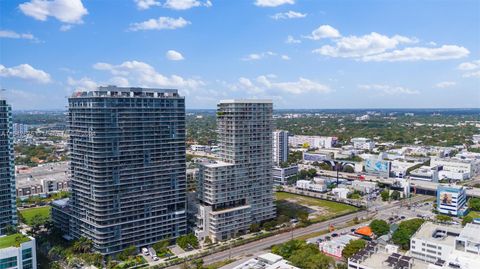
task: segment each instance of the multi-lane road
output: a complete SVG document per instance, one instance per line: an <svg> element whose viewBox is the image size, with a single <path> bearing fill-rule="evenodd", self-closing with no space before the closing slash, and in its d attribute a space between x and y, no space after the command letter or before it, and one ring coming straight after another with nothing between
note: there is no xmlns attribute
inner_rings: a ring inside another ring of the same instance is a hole
<svg viewBox="0 0 480 269"><path fill-rule="evenodd" d="M231 249L212 254L203 258L205 264L209 264L231 258L237 257L243 257L257 254L266 249L276 244L280 244L295 238L311 234L318 231L327 230L330 225L337 226L341 226L357 217L360 219L364 217L372 216L375 213L364 211L358 212L343 216L324 222L313 224L304 228L296 229L292 232L287 232L266 238L243 245L231 248ZM401 206L400 202L397 201L392 203L380 206L376 209L384 211L397 211ZM417 196L411 199L412 204L426 199L426 196ZM179 266L172 266L171 268L179 268Z"/></svg>

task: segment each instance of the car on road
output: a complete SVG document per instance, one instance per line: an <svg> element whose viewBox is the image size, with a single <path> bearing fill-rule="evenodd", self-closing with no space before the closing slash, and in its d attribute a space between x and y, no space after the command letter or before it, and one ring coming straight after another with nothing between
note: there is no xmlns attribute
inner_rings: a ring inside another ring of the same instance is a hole
<svg viewBox="0 0 480 269"><path fill-rule="evenodd" d="M406 218L406 217L402 215L401 217L400 215L400 219L402 219L402 220Z"/></svg>
<svg viewBox="0 0 480 269"><path fill-rule="evenodd" d="M159 259L159 257L158 256L154 256L153 259L154 261L158 261Z"/></svg>
<svg viewBox="0 0 480 269"><path fill-rule="evenodd" d="M338 237L338 233L332 233L331 236L334 237Z"/></svg>
<svg viewBox="0 0 480 269"><path fill-rule="evenodd" d="M329 241L327 240L331 240L331 237L330 236L326 236L325 239L325 240Z"/></svg>
<svg viewBox="0 0 480 269"><path fill-rule="evenodd" d="M356 231L356 230L357 229L353 228L349 230L352 232L352 233Z"/></svg>
<svg viewBox="0 0 480 269"><path fill-rule="evenodd" d="M149 254L149 252L147 248L145 247L143 248L142 249L142 253L146 256L150 255Z"/></svg>

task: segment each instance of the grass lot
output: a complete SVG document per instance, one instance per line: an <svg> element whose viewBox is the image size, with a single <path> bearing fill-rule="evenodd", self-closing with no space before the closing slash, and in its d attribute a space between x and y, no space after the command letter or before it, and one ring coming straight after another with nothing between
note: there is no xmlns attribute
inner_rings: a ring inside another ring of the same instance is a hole
<svg viewBox="0 0 480 269"><path fill-rule="evenodd" d="M290 193L282 192L276 192L277 207L287 207L285 208L279 208L279 211L287 211L298 210L298 207L309 208L320 208L326 212L321 214L310 220L313 222L317 222L324 221L336 216L358 211L359 209L353 206L348 205L341 203L314 198ZM293 205L292 201L295 201ZM291 215L286 213L285 215Z"/></svg>
<svg viewBox="0 0 480 269"><path fill-rule="evenodd" d="M468 213L468 217L469 216L473 218L480 218L480 212L475 211L471 211Z"/></svg>
<svg viewBox="0 0 480 269"><path fill-rule="evenodd" d="M30 240L29 238L21 234L20 234L16 233L18 234L7 235L9 236L0 237L0 249L9 247L14 246L18 247L20 244L26 242Z"/></svg>
<svg viewBox="0 0 480 269"><path fill-rule="evenodd" d="M38 215L42 216L42 218L46 220L50 219L51 206L43 206L43 207L39 207L31 208L20 210L20 213L25 221L26 224L31 225L31 222L34 217L34 216Z"/></svg>

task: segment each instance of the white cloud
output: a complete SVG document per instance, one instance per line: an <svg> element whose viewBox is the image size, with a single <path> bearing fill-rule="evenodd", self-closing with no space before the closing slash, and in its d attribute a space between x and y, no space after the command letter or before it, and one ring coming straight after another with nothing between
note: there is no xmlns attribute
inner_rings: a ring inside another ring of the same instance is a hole
<svg viewBox="0 0 480 269"><path fill-rule="evenodd" d="M184 58L182 54L181 53L174 50L168 50L166 53L166 58L169 60L173 61L177 61L184 60Z"/></svg>
<svg viewBox="0 0 480 269"><path fill-rule="evenodd" d="M154 0L134 0L136 4L138 9L140 10L144 10L148 9L153 6L159 6L162 4L158 1Z"/></svg>
<svg viewBox="0 0 480 269"><path fill-rule="evenodd" d="M36 81L40 83L48 83L52 81L50 75L42 70L36 69L28 64L20 64L20 65L13 67L8 68L0 64L0 77L14 77L23 79Z"/></svg>
<svg viewBox="0 0 480 269"><path fill-rule="evenodd" d="M138 23L135 23L131 24L129 30L133 31L146 30L161 30L166 29L170 30L184 27L190 24L191 24L191 22L186 20L181 17L177 18L177 19L169 17L160 17L157 19L150 19L146 21Z"/></svg>
<svg viewBox="0 0 480 269"><path fill-rule="evenodd" d="M377 92L383 95L408 95L419 94L419 91L399 86L394 86L382 84L369 84L367 85L358 85L359 88L364 90L368 90Z"/></svg>
<svg viewBox="0 0 480 269"><path fill-rule="evenodd" d="M312 52L331 57L362 57L370 55L382 53L397 46L402 43L412 43L416 42L416 39L412 39L404 36L397 35L390 37L373 32L363 36L353 36L343 37L334 41L335 46L325 45L320 48Z"/></svg>
<svg viewBox="0 0 480 269"><path fill-rule="evenodd" d="M290 60L291 58L287 55L281 55L281 59L284 60Z"/></svg>
<svg viewBox="0 0 480 269"><path fill-rule="evenodd" d="M447 88L452 87L456 85L456 82L452 81L444 81L442 82L436 83L435 86L437 88Z"/></svg>
<svg viewBox="0 0 480 269"><path fill-rule="evenodd" d="M244 61L253 61L263 59L270 56L274 56L278 55L274 52L269 51L265 52L257 53L252 53L248 55L241 59Z"/></svg>
<svg viewBox="0 0 480 269"><path fill-rule="evenodd" d="M255 3L256 6L265 7L274 7L286 4L295 4L295 0L256 0Z"/></svg>
<svg viewBox="0 0 480 269"><path fill-rule="evenodd" d="M239 81L238 87L236 86L233 88L241 88L247 90L249 94L278 94L277 90L280 91L292 94L317 93L327 93L331 91L329 87L323 84L307 79L300 77L297 81L285 82L276 82L271 80L277 77L274 75L263 75L257 77L254 82L247 78L243 77L239 78L238 83Z"/></svg>
<svg viewBox="0 0 480 269"><path fill-rule="evenodd" d="M99 85L98 83L87 77L84 77L77 80L71 77L68 77L67 80L67 84L72 87L76 89L73 90L92 90L96 89Z"/></svg>
<svg viewBox="0 0 480 269"><path fill-rule="evenodd" d="M73 26L71 25L66 24L68 25L63 25L60 27L60 31L65 31L63 32L71 30Z"/></svg>
<svg viewBox="0 0 480 269"><path fill-rule="evenodd" d="M176 10L184 10L189 9L194 7L203 6L209 7L212 6L212 2L208 0L203 3L201 1L195 0L167 0L164 5L164 7Z"/></svg>
<svg viewBox="0 0 480 269"><path fill-rule="evenodd" d="M93 67L98 70L107 71L117 77L116 79L124 78L125 80L132 81L134 85L149 87L176 87L182 90L191 89L195 89L205 85L205 82L199 79L184 78L178 75L166 76L157 72L154 67L146 63L138 61L126 61L118 65L114 65L107 63L96 63Z"/></svg>
<svg viewBox="0 0 480 269"><path fill-rule="evenodd" d="M472 77L476 78L480 78L480 70L477 71L471 72L470 72L463 74L463 77L468 78Z"/></svg>
<svg viewBox="0 0 480 269"><path fill-rule="evenodd" d="M296 44L301 43L301 40L295 39L293 36L289 35L285 41L285 43L290 44Z"/></svg>
<svg viewBox="0 0 480 269"><path fill-rule="evenodd" d="M88 10L84 7L81 0L31 0L30 2L26 2L19 5L19 9L26 15L38 20L42 21L46 21L49 16L53 17L60 21L64 23L77 24L83 23L82 17L88 14Z"/></svg>
<svg viewBox="0 0 480 269"><path fill-rule="evenodd" d="M469 50L464 47L453 45L444 45L438 48L418 47L410 47L399 50L395 50L390 52L386 52L374 55L367 55L362 58L362 60L367 61L388 61L392 62L397 61L413 61L424 60L431 61L438 60L457 59L465 57L469 55Z"/></svg>
<svg viewBox="0 0 480 269"><path fill-rule="evenodd" d="M337 38L341 36L339 31L331 26L329 25L321 25L321 26L314 30L309 36L305 36L305 38L307 38L315 40L319 40L323 38Z"/></svg>
<svg viewBox="0 0 480 269"><path fill-rule="evenodd" d="M474 61L461 63L458 67L459 70L469 71L471 70L480 69L480 60L478 60Z"/></svg>
<svg viewBox="0 0 480 269"><path fill-rule="evenodd" d="M281 13L277 13L271 16L271 18L276 20L285 19L286 19L305 18L307 15L306 13L302 13L293 11L289 10L291 11Z"/></svg>
<svg viewBox="0 0 480 269"><path fill-rule="evenodd" d="M18 33L8 30L0 30L0 38L4 38L21 39L25 39L34 40L36 39L32 34Z"/></svg>

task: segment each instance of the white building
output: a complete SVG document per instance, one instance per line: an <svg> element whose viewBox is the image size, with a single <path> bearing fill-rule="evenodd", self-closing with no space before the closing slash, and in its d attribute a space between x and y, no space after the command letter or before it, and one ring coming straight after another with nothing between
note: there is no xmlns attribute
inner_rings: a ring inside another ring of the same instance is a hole
<svg viewBox="0 0 480 269"><path fill-rule="evenodd" d="M343 235L338 237L337 237L330 240L323 241L319 243L319 247L320 251L330 256L335 256L333 257L341 258L342 256L342 252L345 247L350 241L355 240L360 238L355 236L349 235Z"/></svg>
<svg viewBox="0 0 480 269"><path fill-rule="evenodd" d="M298 165L292 165L294 166L284 167L286 168L278 167L273 167L273 176L274 184L277 185L283 185L287 184L287 180L297 174L299 170Z"/></svg>
<svg viewBox="0 0 480 269"><path fill-rule="evenodd" d="M432 167L430 166L422 166L418 168L411 171L410 172L410 179L415 180L421 180L425 181L438 182L439 178L439 167L437 166Z"/></svg>
<svg viewBox="0 0 480 269"><path fill-rule="evenodd" d="M448 171L454 173L467 174L468 178L469 178L475 175L476 169L475 170L477 164L476 164L475 160L464 160L453 158L441 158L435 157L437 158L431 158L430 165L433 166L441 166L443 171Z"/></svg>
<svg viewBox="0 0 480 269"><path fill-rule="evenodd" d="M437 209L439 213L457 216L463 216L468 212L467 203L467 197L465 188L463 186L451 185L441 185L441 184L437 186Z"/></svg>
<svg viewBox="0 0 480 269"><path fill-rule="evenodd" d="M472 136L472 140L475 144L479 144L480 142L480 134L476 134Z"/></svg>
<svg viewBox="0 0 480 269"><path fill-rule="evenodd" d="M290 145L294 147L307 145L310 148L332 148L337 142L337 137L317 136L296 135L289 137L288 141Z"/></svg>
<svg viewBox="0 0 480 269"><path fill-rule="evenodd" d="M289 152L289 145L288 143L289 139L288 135L289 135L288 131L278 130L273 132L273 157L274 165L278 166L282 163L287 161Z"/></svg>
<svg viewBox="0 0 480 269"><path fill-rule="evenodd" d="M354 149L368 150L371 151L375 146L375 142L371 139L367 138L363 138L359 137L360 138L353 138L352 137L351 142L353 145Z"/></svg>
<svg viewBox="0 0 480 269"><path fill-rule="evenodd" d="M0 249L0 268L11 269L36 269L37 267L36 250L35 239L21 234L14 234L0 237L0 242L5 241L11 241L15 243L17 240L12 238L18 237L21 243L17 246L13 244L10 246Z"/></svg>
<svg viewBox="0 0 480 269"><path fill-rule="evenodd" d="M444 266L453 260L452 256L457 258L452 261L458 260L462 260L462 256L467 258L472 255L476 255L476 260L480 262L480 239L478 235L480 232L480 225L468 223L463 229L461 228L436 224L429 222L425 222L413 236L410 241L410 253L412 257L431 263L438 263L438 267L433 268L449 268ZM450 267L453 268L480 268L478 267Z"/></svg>
<svg viewBox="0 0 480 269"><path fill-rule="evenodd" d="M298 189L311 191L318 192L326 192L327 190L327 185L324 183L316 183L315 181L305 180L298 180L296 183L296 188Z"/></svg>
<svg viewBox="0 0 480 269"><path fill-rule="evenodd" d="M280 256L272 253L267 253L258 256L257 258L253 258L239 265L232 268L233 269L288 269L300 269L290 264Z"/></svg>
<svg viewBox="0 0 480 269"><path fill-rule="evenodd" d="M191 145L190 148L192 151L206 151L210 150L210 147L207 145L200 145L194 144L196 145Z"/></svg>
<svg viewBox="0 0 480 269"><path fill-rule="evenodd" d="M343 199L347 199L348 194L352 192L348 189L346 188L342 188L336 187L338 188L333 188L331 192L336 196Z"/></svg>
<svg viewBox="0 0 480 269"><path fill-rule="evenodd" d="M375 182L366 181L354 180L352 183L352 188L365 194L367 194L371 193L377 189L377 183Z"/></svg>

